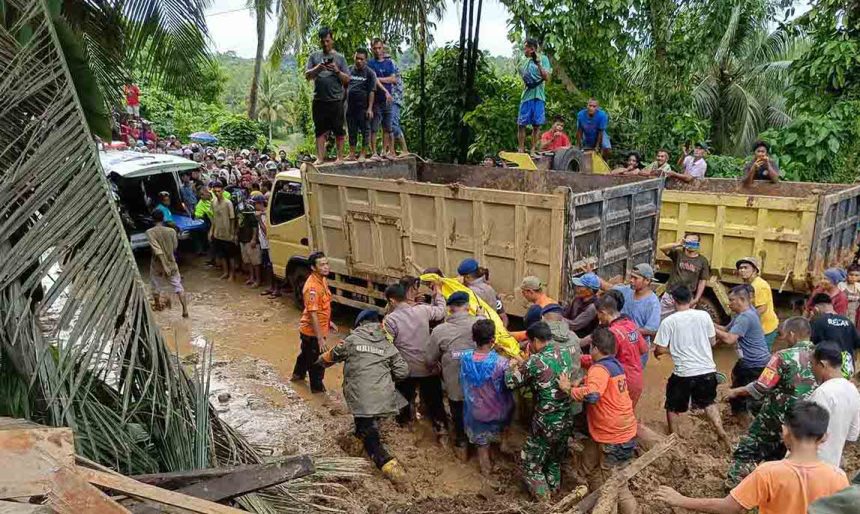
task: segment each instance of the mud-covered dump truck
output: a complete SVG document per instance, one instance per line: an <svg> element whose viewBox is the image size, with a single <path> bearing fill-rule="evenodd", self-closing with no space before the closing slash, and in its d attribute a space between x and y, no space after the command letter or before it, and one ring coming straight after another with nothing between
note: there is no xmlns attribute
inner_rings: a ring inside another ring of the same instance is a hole
<svg viewBox="0 0 860 514"><path fill-rule="evenodd" d="M423 268L438 267L451 277L462 259L472 256L491 271L491 284L502 296L509 313L522 316L527 306L518 289L522 277L535 274L547 284L549 295L563 302L572 297L572 279L586 262L593 262L604 277L627 273L635 264L654 261L663 180L587 175L545 170L536 171L416 162L413 158L384 163L315 167L310 165L277 175L269 208L270 253L274 271L298 292L309 272L306 256L313 250L323 250L329 258L332 270L329 282L336 302L360 308L385 306L384 287L405 275L417 275Z"/></svg>
<svg viewBox="0 0 860 514"><path fill-rule="evenodd" d="M734 179L705 179L686 185L670 183L664 191L659 224L659 244L680 240L686 232L701 234L702 252L710 261L712 273L708 303L713 316L728 314L728 300L725 286L742 282L735 273L735 263L740 257L753 256L760 260L762 277L777 291L809 293L819 272L830 266L845 266L852 261L857 247L860 216L860 185L783 182L775 184L758 182L747 188ZM668 272L670 263L664 254L658 252L657 258L663 270Z"/></svg>

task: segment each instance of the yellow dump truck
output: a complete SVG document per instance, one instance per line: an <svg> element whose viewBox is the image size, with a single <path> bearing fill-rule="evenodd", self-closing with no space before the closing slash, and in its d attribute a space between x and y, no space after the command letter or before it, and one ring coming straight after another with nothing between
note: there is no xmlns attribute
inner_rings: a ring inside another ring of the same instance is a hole
<svg viewBox="0 0 860 514"><path fill-rule="evenodd" d="M268 209L270 252L274 272L298 293L309 273L306 257L312 249L325 251L333 268L329 281L335 302L359 308L384 308L384 287L405 275L416 275L425 268L438 267L451 277L462 259L472 256L491 271L491 283L502 296L509 314L524 315L527 305L517 287L525 275L538 275L547 285L547 293L562 302L570 298L573 277L586 262L596 262L598 271L606 275L623 274L639 262L653 262L663 180L586 175L544 170L536 171L416 162L411 158L392 162L318 167L304 165L304 169L278 173Z"/></svg>
<svg viewBox="0 0 860 514"><path fill-rule="evenodd" d="M659 245L679 240L687 233L701 234L702 252L710 261L712 274L708 301L703 306L718 318L728 314L728 300L725 286L742 282L735 272L735 261L744 256L756 256L762 265L762 276L774 290L801 293L809 293L822 270L833 265L845 266L852 261L857 247L860 216L860 185L782 182L775 184L759 182L750 187L743 187L737 179L706 179L683 185L671 180L663 192L659 229ZM668 274L671 262L659 251L657 257L662 270Z"/></svg>

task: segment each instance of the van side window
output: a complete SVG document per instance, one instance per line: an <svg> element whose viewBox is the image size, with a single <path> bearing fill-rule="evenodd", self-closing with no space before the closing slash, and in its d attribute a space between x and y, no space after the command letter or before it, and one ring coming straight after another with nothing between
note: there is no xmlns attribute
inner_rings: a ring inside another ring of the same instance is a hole
<svg viewBox="0 0 860 514"><path fill-rule="evenodd" d="M304 215L304 209L302 192L300 183L285 181L279 181L275 183L272 196L271 217L270 223L273 225L284 223Z"/></svg>

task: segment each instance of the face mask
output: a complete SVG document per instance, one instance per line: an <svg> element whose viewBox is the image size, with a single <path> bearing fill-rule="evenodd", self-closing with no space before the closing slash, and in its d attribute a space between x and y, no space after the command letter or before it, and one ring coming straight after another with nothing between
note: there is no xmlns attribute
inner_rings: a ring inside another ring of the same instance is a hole
<svg viewBox="0 0 860 514"><path fill-rule="evenodd" d="M692 251L698 251L700 248L700 242L696 241L685 241L684 244L684 248L685 248Z"/></svg>

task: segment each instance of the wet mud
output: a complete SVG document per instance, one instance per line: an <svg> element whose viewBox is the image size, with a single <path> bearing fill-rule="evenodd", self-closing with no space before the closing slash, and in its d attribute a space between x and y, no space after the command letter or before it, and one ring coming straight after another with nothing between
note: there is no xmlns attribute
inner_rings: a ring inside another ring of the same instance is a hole
<svg viewBox="0 0 860 514"><path fill-rule="evenodd" d="M264 452L272 456L305 453L320 456L364 456L363 447L352 434L353 420L346 409L340 389L342 374L340 365L327 369L325 380L327 394L311 394L307 382L289 381L299 346L297 326L300 313L288 297L273 299L259 295L260 289L219 280L217 271L207 268L201 259L180 264L189 300L190 319L182 319L176 300L172 309L155 313L167 343L190 363L196 358L195 338L203 337L214 345L210 400L221 416ZM352 496L349 509L340 511L372 514L403 513L528 513L549 512L548 507L531 502L521 487L518 473L519 449L525 438L524 427L513 426L496 455L493 480L488 482L481 479L475 455L463 463L450 448L438 446L427 422L419 421L410 431L388 421L381 424L383 441L408 472L405 483L394 486L376 471L345 484ZM659 485L670 485L687 495L724 496L723 480L730 461L704 417L683 415L680 428L681 443L633 479L630 486L644 513L684 512L653 501L653 493ZM673 367L668 356L656 361L652 355L645 370L645 389L636 415L658 433L666 432L663 403L666 380ZM583 482L577 474L575 457L565 465L562 491L554 502ZM717 347L715 355L719 370L728 375L736 358L733 348ZM736 442L746 429L729 415L728 404L720 405L726 430ZM860 470L860 451L855 443L846 447L845 468L850 475ZM348 309L336 309L334 319L342 336L347 333L356 312ZM139 258L145 281L148 268L148 255ZM729 386L722 384L720 394Z"/></svg>

